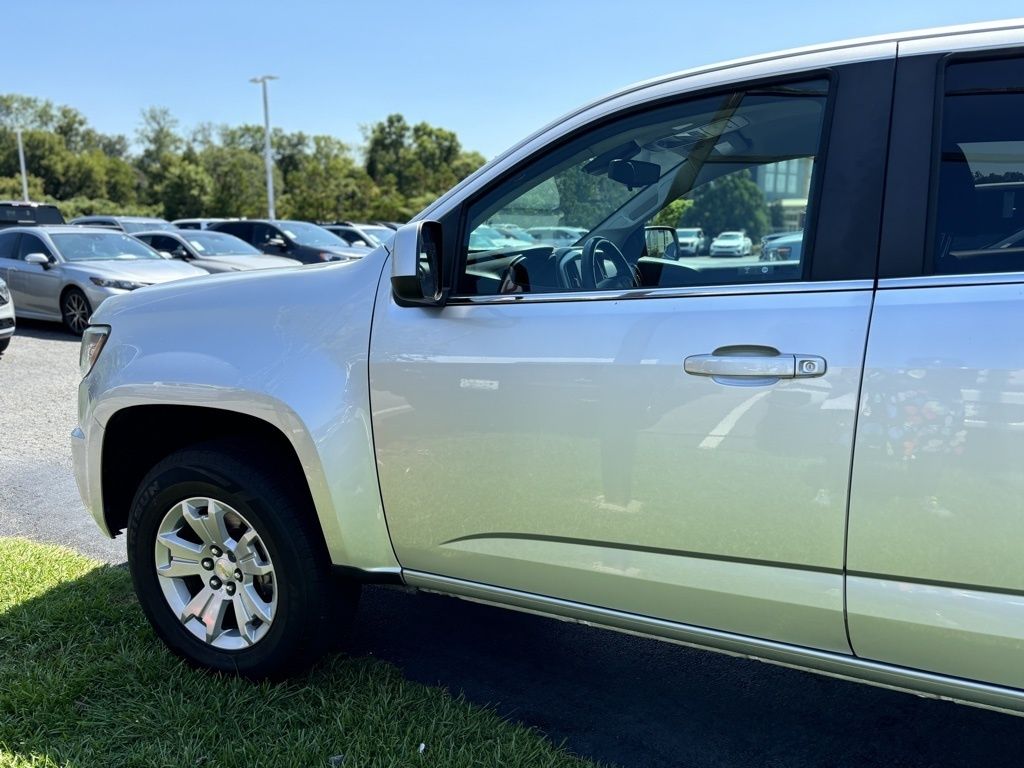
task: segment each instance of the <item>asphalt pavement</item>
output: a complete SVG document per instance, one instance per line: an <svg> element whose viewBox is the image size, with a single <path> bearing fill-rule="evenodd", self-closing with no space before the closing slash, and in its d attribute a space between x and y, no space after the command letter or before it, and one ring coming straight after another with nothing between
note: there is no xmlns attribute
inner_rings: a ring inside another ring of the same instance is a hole
<svg viewBox="0 0 1024 768"><path fill-rule="evenodd" d="M435 595L377 587L365 589L357 623L347 644L349 654L374 656L395 663L409 679L463 693L468 700L536 728L581 756L625 767L858 766L1018 766L1024 753L1024 719L647 639ZM124 537L109 541L100 534L80 503L71 472L69 434L75 423L78 343L54 325L22 322L9 350L0 358L0 536L16 535L65 545L112 564L124 562Z"/></svg>

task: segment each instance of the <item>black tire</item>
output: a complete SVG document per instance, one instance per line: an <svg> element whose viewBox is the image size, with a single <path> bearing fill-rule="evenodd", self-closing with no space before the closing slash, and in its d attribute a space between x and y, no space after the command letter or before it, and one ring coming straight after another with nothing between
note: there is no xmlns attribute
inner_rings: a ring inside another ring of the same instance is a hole
<svg viewBox="0 0 1024 768"><path fill-rule="evenodd" d="M0 340L0 356L4 353L8 347L10 343L11 339L10 337Z"/></svg>
<svg viewBox="0 0 1024 768"><path fill-rule="evenodd" d="M351 625L359 595L359 584L333 577L328 555L311 502L276 465L238 442L209 443L173 453L154 467L143 480L134 498L127 526L128 564L139 603L154 629L170 650L194 666L256 679L280 679L306 669L337 644L338 635ZM237 650L222 650L193 635L178 619L161 590L154 557L157 531L165 514L184 499L209 495L237 510L256 530L274 567L277 608L266 634L251 646Z"/></svg>
<svg viewBox="0 0 1024 768"><path fill-rule="evenodd" d="M80 289L72 287L64 291L61 297L60 306L62 319L65 329L73 335L80 337L87 326L89 317L92 313L92 308L86 296ZM82 313L84 310L84 318Z"/></svg>

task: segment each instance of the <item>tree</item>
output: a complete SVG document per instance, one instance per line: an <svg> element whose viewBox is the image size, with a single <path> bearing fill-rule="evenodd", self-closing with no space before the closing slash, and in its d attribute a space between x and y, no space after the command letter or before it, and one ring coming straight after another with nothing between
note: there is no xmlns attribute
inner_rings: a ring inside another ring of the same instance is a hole
<svg viewBox="0 0 1024 768"><path fill-rule="evenodd" d="M170 220L204 213L210 206L214 187L213 179L201 164L182 158L175 158L164 173L164 178L159 194L164 216Z"/></svg>
<svg viewBox="0 0 1024 768"><path fill-rule="evenodd" d="M671 202L655 215L651 222L652 225L661 226L667 226L676 228L681 226L680 222L688 209L692 206L693 201L685 198L678 198Z"/></svg>
<svg viewBox="0 0 1024 768"><path fill-rule="evenodd" d="M722 177L699 187L692 194L693 204L684 212L682 221L686 227L700 227L710 234L716 234L728 230L742 230L755 241L768 230L770 222L763 194L753 181L748 170L743 170Z"/></svg>
<svg viewBox="0 0 1024 768"><path fill-rule="evenodd" d="M423 122L411 127L401 114L391 114L383 121L372 125L367 132L366 170L371 179L386 193L394 192L407 199L428 196L435 198L478 168L485 161L479 153L464 153L455 133Z"/></svg>
<svg viewBox="0 0 1024 768"><path fill-rule="evenodd" d="M260 217L266 215L267 205L264 164L260 156L247 150L218 146L212 146L200 153L201 164L211 179L212 185L208 206L203 213L210 216L233 216ZM280 174L275 172L275 188L280 188L281 181Z"/></svg>
<svg viewBox="0 0 1024 768"><path fill-rule="evenodd" d="M367 213L366 201L372 196L373 182L362 168L358 167L348 152L347 145L330 136L314 136L313 141L313 152L301 158L297 168L286 177L287 201L293 215L302 218L323 221L347 218L364 218Z"/></svg>
<svg viewBox="0 0 1024 768"><path fill-rule="evenodd" d="M163 172L165 167L182 150L183 142L177 131L178 122L168 109L160 107L151 107L142 111L142 124L137 131L137 139L143 150L136 163L144 179L143 196L148 203L159 203L159 190L164 180Z"/></svg>

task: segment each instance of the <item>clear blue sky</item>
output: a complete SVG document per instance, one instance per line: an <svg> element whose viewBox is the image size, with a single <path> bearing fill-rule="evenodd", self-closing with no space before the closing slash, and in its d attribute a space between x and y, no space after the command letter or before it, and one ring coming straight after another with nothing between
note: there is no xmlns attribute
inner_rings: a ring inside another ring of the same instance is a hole
<svg viewBox="0 0 1024 768"><path fill-rule="evenodd" d="M287 130L332 134L357 146L362 141L360 127L395 112L457 131L464 146L492 157L529 132L577 106L633 82L677 70L745 55L852 37L933 26L1013 17L1024 13L1022 2L946 0L762 0L755 2L708 0L528 0L501 3L490 0L391 0L372 2L293 0L181 0L165 3L142 0L4 2L4 69L0 92L17 92L75 106L101 131L133 135L143 107L166 106L189 128L201 122L238 124L262 121L258 87L247 82L249 77L270 72L282 78L271 84L271 122Z"/></svg>

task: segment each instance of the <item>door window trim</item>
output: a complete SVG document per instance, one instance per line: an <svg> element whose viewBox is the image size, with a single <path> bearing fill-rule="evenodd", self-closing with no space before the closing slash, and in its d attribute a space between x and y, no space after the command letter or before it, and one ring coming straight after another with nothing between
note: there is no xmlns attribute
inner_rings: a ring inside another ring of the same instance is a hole
<svg viewBox="0 0 1024 768"><path fill-rule="evenodd" d="M902 288L1015 283L1024 281L1024 270L995 273L986 272L938 273L934 271L934 253L943 119L945 108L945 86L948 67L957 64L997 59L1017 58L1024 61L1024 47L1014 46L980 51L962 51L940 54L915 54L899 56L897 60L897 87L894 93L893 130L886 181L883 235L878 268L879 288ZM926 163L913 154L921 134L928 135ZM923 199L925 207L923 220L909 209ZM920 80L926 71L932 82L930 88ZM929 108L920 109L926 98ZM912 103L913 91L917 93L917 101ZM902 130L896 131L898 122Z"/></svg>
<svg viewBox="0 0 1024 768"><path fill-rule="evenodd" d="M828 184L829 168L849 166L848 149L834 138L837 106L846 104L843 93L844 85L868 85L871 89L887 88L890 95L895 85L897 59L893 56L729 82L654 99L616 111L568 132L540 150L523 158L444 214L445 247L458 256L449 260L445 273L446 286L452 291L446 304L455 305L505 304L517 302L613 300L708 295L733 295L786 292L811 292L823 290L859 290L866 279L873 287L877 272L883 222L882 191L885 185L892 103L891 95L878 101L870 116L881 128L882 151L872 174L877 176L877 208L871 212L876 234L868 239L870 253L850 261L850 277L835 274L835 263L817 271L814 266L824 267L824 256L815 257L822 231L823 194ZM469 295L453 292L466 265L470 208L540 159L558 151L581 136L610 124L650 110L746 89L811 80L826 79L829 83L827 101L809 195L809 208L815 212L807 231L807 255L800 280L783 283L739 283L673 288L632 289L624 291L583 291L561 294L517 294L509 296Z"/></svg>
<svg viewBox="0 0 1024 768"><path fill-rule="evenodd" d="M792 286L809 280L817 229L818 212L826 162L829 153L832 121L836 100L838 71L842 66L811 69L725 83L650 100L603 116L599 119L576 128L541 149L525 157L463 201L456 209L458 216L457 238L455 244L458 253L448 274L450 294L447 304L466 304L487 303L473 300L494 297L467 295L455 292L459 277L465 270L468 257L469 217L470 209L528 168L557 152L586 134L601 130L613 124L654 110L671 107L702 99L771 86L778 86L818 79L828 81L827 98L808 197L808 208L816 212L806 231L807 247L800 280L792 281ZM588 300L612 293L626 293L631 298L641 298L635 294L664 295L686 292L686 288L649 288L624 291L576 291L564 294L548 294L548 296L564 296L563 301ZM758 283L740 283L717 287L756 286ZM524 298L531 294L517 294Z"/></svg>
<svg viewBox="0 0 1024 768"><path fill-rule="evenodd" d="M844 292L872 290L876 284L872 278L826 281L813 281L807 280L771 283L746 283L660 288L638 288L604 291L586 291L559 293L541 293L463 296L450 297L446 306L503 305L530 303L552 303L684 298L692 297L835 292Z"/></svg>

